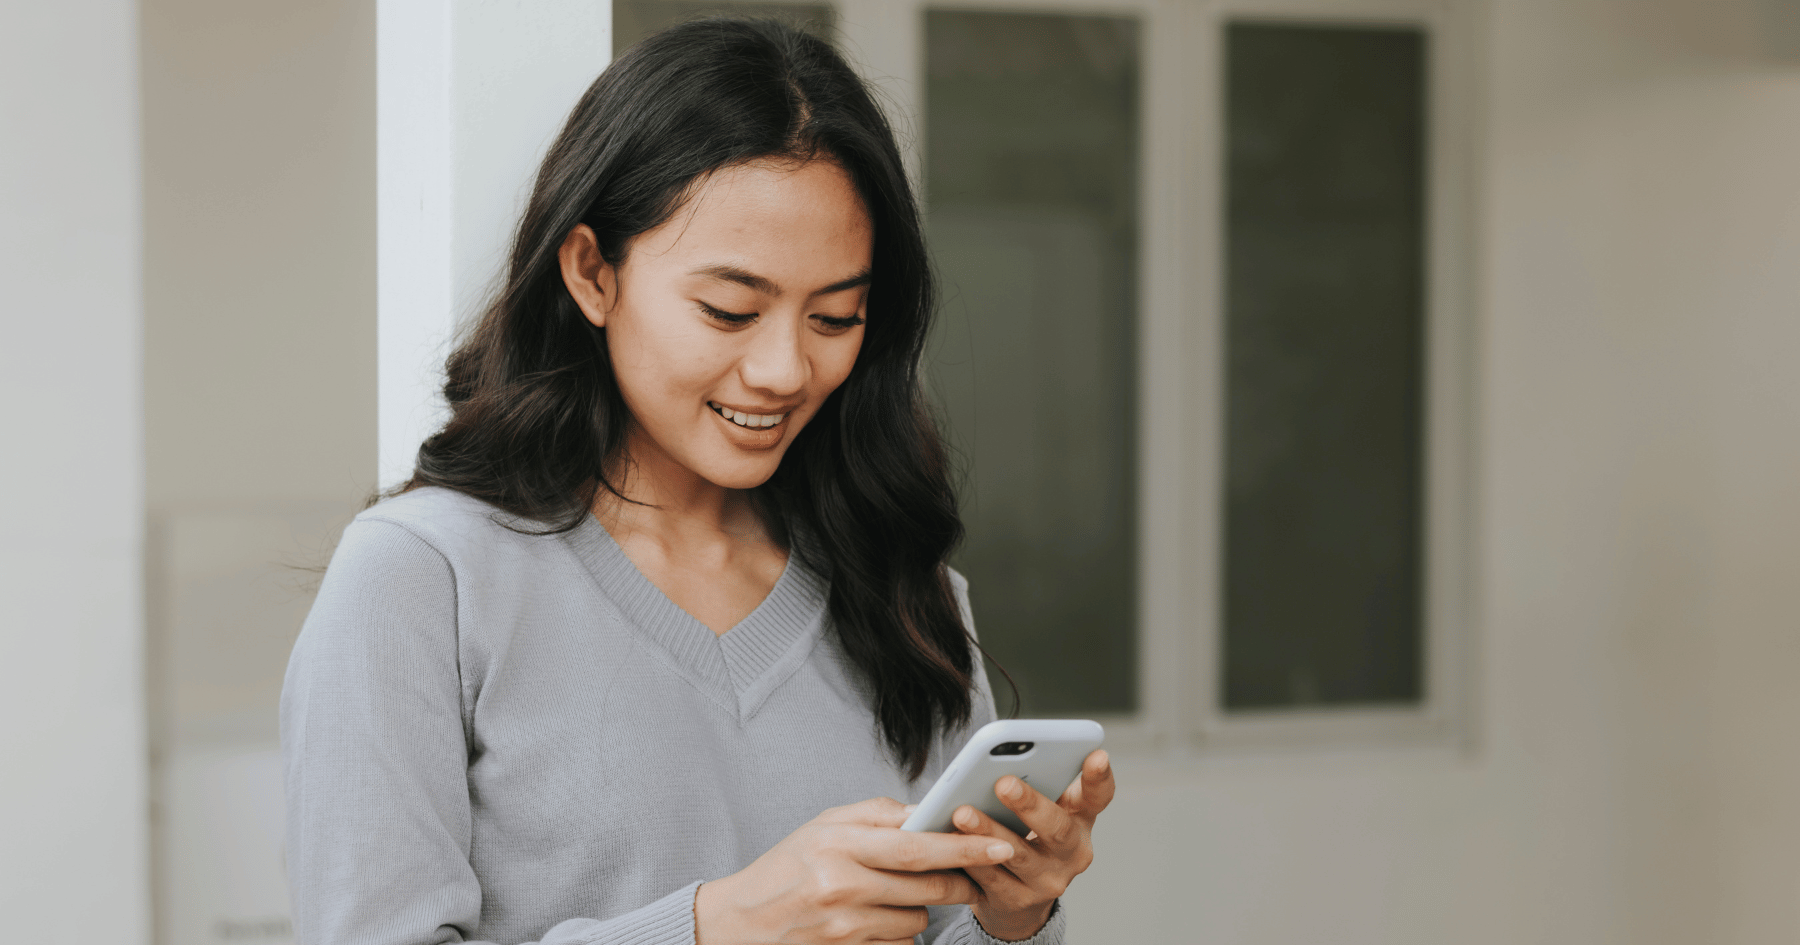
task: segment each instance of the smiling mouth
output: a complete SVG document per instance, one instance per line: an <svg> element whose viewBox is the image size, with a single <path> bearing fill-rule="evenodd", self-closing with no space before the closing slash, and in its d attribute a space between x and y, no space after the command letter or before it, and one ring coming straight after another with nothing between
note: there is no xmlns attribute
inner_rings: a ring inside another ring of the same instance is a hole
<svg viewBox="0 0 1800 945"><path fill-rule="evenodd" d="M766 430L779 424L787 417L789 413L769 414L751 414L734 410L709 401L708 406L716 413L733 424L749 430Z"/></svg>

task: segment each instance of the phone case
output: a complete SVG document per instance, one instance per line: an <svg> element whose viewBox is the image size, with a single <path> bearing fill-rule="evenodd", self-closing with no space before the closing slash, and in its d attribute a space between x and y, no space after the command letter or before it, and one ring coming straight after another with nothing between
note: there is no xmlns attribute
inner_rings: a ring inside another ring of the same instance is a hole
<svg viewBox="0 0 1800 945"><path fill-rule="evenodd" d="M953 832L952 815L963 804L974 806L1023 837L1030 831L994 794L994 783L1007 774L1015 775L1054 801L1077 777L1085 757L1103 743L1104 731L1097 722L1086 720L1003 720L987 724L976 732L940 776L901 828L908 831ZM1017 744L1031 742L1030 749L1016 754Z"/></svg>

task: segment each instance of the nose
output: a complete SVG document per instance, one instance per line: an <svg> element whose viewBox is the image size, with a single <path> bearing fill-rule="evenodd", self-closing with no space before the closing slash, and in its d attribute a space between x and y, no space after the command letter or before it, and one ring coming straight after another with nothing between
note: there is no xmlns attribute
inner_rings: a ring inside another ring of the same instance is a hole
<svg viewBox="0 0 1800 945"><path fill-rule="evenodd" d="M739 364L740 378L747 387L764 392L774 397L788 397L802 390L808 378L809 366L804 349L803 327L791 327L782 320L771 319L761 330L755 332Z"/></svg>

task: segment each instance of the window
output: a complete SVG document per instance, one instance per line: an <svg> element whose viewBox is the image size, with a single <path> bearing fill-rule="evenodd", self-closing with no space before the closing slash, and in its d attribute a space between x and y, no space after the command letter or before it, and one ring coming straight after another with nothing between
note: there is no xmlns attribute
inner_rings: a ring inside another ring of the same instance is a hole
<svg viewBox="0 0 1800 945"><path fill-rule="evenodd" d="M925 14L925 162L928 239L942 280L943 306L927 365L953 448L964 464L963 513L969 536L955 563L969 578L983 646L1019 683L1023 715L1129 714L1137 709L1136 622L1136 357L1138 24L1132 18L928 10Z"/></svg>
<svg viewBox="0 0 1800 945"><path fill-rule="evenodd" d="M1424 692L1421 553L1423 340L1425 305L1425 38L1420 29L1237 22L1225 30L1225 321L1226 353L1222 699L1226 711L1346 704L1417 704Z"/></svg>
<svg viewBox="0 0 1800 945"><path fill-rule="evenodd" d="M684 21L716 14L744 14L774 17L799 25L814 35L829 39L835 35L835 10L829 3L733 1L711 2L707 0L612 0L613 50L615 56L649 34Z"/></svg>

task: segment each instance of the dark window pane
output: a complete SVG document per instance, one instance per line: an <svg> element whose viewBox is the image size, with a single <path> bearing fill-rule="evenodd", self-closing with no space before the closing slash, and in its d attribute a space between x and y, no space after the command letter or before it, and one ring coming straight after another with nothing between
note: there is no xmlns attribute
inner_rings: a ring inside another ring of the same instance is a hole
<svg viewBox="0 0 1800 945"><path fill-rule="evenodd" d="M1426 47L1421 31L1238 23L1227 27L1227 444L1225 524L1223 692L1228 711L1315 705L1414 703L1422 697L1421 549Z"/></svg>
<svg viewBox="0 0 1800 945"><path fill-rule="evenodd" d="M1027 715L1129 712L1136 708L1135 567L1135 350L1139 49L1137 21L1113 17L932 11L926 14L925 164L929 238L943 281L944 305L929 363L933 389L968 475L963 493L968 542L954 564L969 577L982 644L1019 680Z"/></svg>
<svg viewBox="0 0 1800 945"><path fill-rule="evenodd" d="M722 14L750 15L779 19L801 26L807 32L834 43L835 11L830 3L776 3L693 0L612 0L614 56L649 34L677 23L709 15Z"/></svg>

